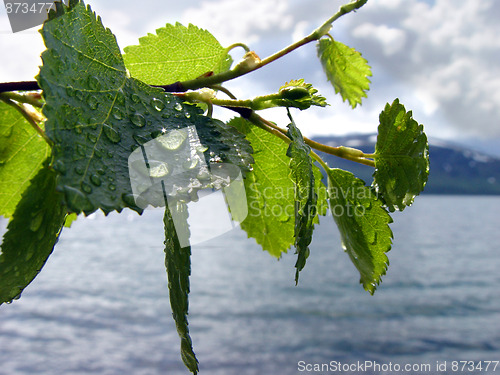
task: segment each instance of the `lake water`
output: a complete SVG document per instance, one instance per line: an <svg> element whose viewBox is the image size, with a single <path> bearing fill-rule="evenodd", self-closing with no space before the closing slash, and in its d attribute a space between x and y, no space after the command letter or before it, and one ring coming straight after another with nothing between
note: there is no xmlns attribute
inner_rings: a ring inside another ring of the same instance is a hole
<svg viewBox="0 0 500 375"><path fill-rule="evenodd" d="M341 249L337 230L330 218L325 218L316 231L307 265L301 274L299 286L294 286L294 264L296 256L291 252L277 261L264 252L239 229L193 248L190 305L190 328L202 375L336 374L335 368L325 369L326 365L368 363L381 368L349 373L384 374L393 373L388 366L430 364L431 370L399 372L407 374L468 373L451 371L453 361L500 361L500 197L423 196L418 198L413 207L394 215L394 246L389 255L391 266L375 295L371 296L360 286L357 272ZM162 213L150 210L143 218L130 212L105 218L99 215L76 221L71 229L64 231L54 253L39 276L13 304L0 306L0 374L10 375L23 374L189 374L180 360L178 337L171 316L164 263ZM500 373L500 365L493 371L493 362L485 372L486 362L482 362L484 373ZM314 371L313 364L323 365L323 371ZM439 372L436 363L442 364Z"/></svg>

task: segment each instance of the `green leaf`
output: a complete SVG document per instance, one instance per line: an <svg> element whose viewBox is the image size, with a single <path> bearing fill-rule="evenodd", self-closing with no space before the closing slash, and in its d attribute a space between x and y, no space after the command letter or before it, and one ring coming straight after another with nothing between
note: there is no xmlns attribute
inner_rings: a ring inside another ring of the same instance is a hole
<svg viewBox="0 0 500 375"><path fill-rule="evenodd" d="M226 50L219 43L214 36L207 31L190 24L187 28L177 22L175 26L168 24L164 27L156 30L156 35L150 34L139 39L140 45L124 47L124 61L132 76L152 85L165 85L180 81L194 79L208 72L218 73L226 71L230 68L232 61Z"/></svg>
<svg viewBox="0 0 500 375"><path fill-rule="evenodd" d="M353 109L357 104L361 104L362 97L366 97L366 91L369 90L370 81L367 77L371 76L371 70L366 60L356 50L345 45L337 41L334 41L328 38L322 38L318 43L318 55L325 71L328 79L332 83L336 93L340 93L344 101L348 100Z"/></svg>
<svg viewBox="0 0 500 375"><path fill-rule="evenodd" d="M19 203L8 226L1 245L0 264L0 303L9 302L19 297L21 293L40 271L51 253L56 242L66 216L65 208L62 204L62 195L56 191L56 174L52 169L42 168L31 181L29 186L22 195L22 199Z"/></svg>
<svg viewBox="0 0 500 375"><path fill-rule="evenodd" d="M295 188L294 196L295 200L295 224L294 231L296 252L299 256L295 265L296 269L295 282L298 283L299 273L304 267L310 251L309 246L311 242L314 228L314 220L317 216L317 203L318 195L315 190L315 177L313 169L313 162L310 155L311 149L305 142L300 131L295 124L289 112L291 122L288 126L288 136L292 141L289 146L287 152L287 156L291 158L289 166L290 168L290 176L294 184Z"/></svg>
<svg viewBox="0 0 500 375"><path fill-rule="evenodd" d="M247 173L245 180L245 187L248 204L248 216L241 224L241 228L246 231L249 237L255 238L265 251L276 257L280 257L282 252L286 252L294 242L294 213L295 207L293 182L289 176L289 159L286 155L287 145L281 140L241 118L234 118L229 124L235 127L247 137L253 147L255 163L251 172Z"/></svg>
<svg viewBox="0 0 500 375"><path fill-rule="evenodd" d="M358 270L361 276L360 281L363 285L364 289L373 294L382 277L385 273L389 262L385 253L391 249L393 234L388 224L392 222L391 217L382 206L382 202L375 195L370 188L366 187L363 181L355 177L352 173L339 169L329 169L328 174L330 205L332 214L340 232L343 247Z"/></svg>
<svg viewBox="0 0 500 375"><path fill-rule="evenodd" d="M20 199L22 194L29 185L30 180L34 177L41 168L43 161L50 155L50 147L36 132L24 118L23 116L12 107L0 101L0 214L7 218L11 217Z"/></svg>
<svg viewBox="0 0 500 375"><path fill-rule="evenodd" d="M290 160L287 156L287 144L281 140L241 118L232 119L230 124L246 135L254 150L254 157L255 161L252 172L247 173L245 180L245 187L248 204L248 216L240 225L246 231L248 236L256 239L257 243L261 245L263 249L278 258L294 243L295 225L295 188L294 183L290 177ZM325 194L320 192L323 187L320 177L316 179L316 188L320 197L325 198ZM313 166L315 176L321 176L319 169ZM325 201L319 201L318 206L324 207ZM319 212L324 212L323 207Z"/></svg>
<svg viewBox="0 0 500 375"><path fill-rule="evenodd" d="M206 146L205 157L208 162L211 157L224 162L231 162L244 170L248 169L252 160L250 146L236 130L219 121L202 116L195 106L183 103L180 99L157 88L153 88L128 76L115 38L109 29L105 29L91 9L79 2L71 8L63 7L57 11L65 13L45 23L42 32L47 49L42 55L44 64L38 77L39 83L43 90L46 101L43 112L47 118L46 127L47 134L55 143L53 168L59 172L58 187L65 195L66 204L72 212L89 214L100 208L106 213L126 207L141 211L136 205L132 192L128 166L128 159L132 152L156 137L175 129L195 126L202 144Z"/></svg>
<svg viewBox="0 0 500 375"><path fill-rule="evenodd" d="M299 80L293 80L280 87L279 92L282 98L277 102L280 106L289 107L293 107L301 109L301 110L306 109L313 105L323 107L327 106L326 99L316 93L318 92L311 84L305 83L303 79Z"/></svg>
<svg viewBox="0 0 500 375"><path fill-rule="evenodd" d="M428 178L429 170L428 144L426 135L423 130L423 125L419 125L412 117L412 111L406 112L405 107L396 99L391 106L388 103L380 115L380 122L375 150L375 167L373 186L391 212L397 209L402 211L406 206L411 205L415 197L423 190Z"/></svg>
<svg viewBox="0 0 500 375"><path fill-rule="evenodd" d="M78 216L76 213L72 213L67 215L65 220L64 227L69 228L71 227L73 223L77 220Z"/></svg>
<svg viewBox="0 0 500 375"><path fill-rule="evenodd" d="M168 278L169 297L173 315L176 325L177 331L181 340L181 356L185 365L195 375L198 371L198 362L192 347L192 341L189 334L188 322L187 318L188 312L188 295L190 291L189 283L189 279L191 272L191 265L190 261L191 251L190 247L181 248L178 234L176 230L182 230L184 235L189 233L187 221L188 216L187 205L178 203L173 214L179 219L178 222L186 223L184 227L180 228L175 228L173 216L167 204L164 217L165 237L165 248L166 258L165 262Z"/></svg>

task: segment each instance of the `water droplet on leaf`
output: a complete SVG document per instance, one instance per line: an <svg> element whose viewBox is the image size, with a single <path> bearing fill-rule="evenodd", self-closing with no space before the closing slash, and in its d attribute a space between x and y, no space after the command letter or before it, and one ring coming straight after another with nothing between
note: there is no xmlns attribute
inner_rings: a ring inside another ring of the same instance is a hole
<svg viewBox="0 0 500 375"><path fill-rule="evenodd" d="M44 216L43 212L39 212L34 214L29 226L30 230L34 232L38 231L42 224L44 217Z"/></svg>
<svg viewBox="0 0 500 375"><path fill-rule="evenodd" d="M85 146L81 144L77 144L76 149L77 154L84 157L86 156L85 147Z"/></svg>
<svg viewBox="0 0 500 375"><path fill-rule="evenodd" d="M81 188L84 192L88 194L92 193L92 188L88 183L84 182L81 183Z"/></svg>
<svg viewBox="0 0 500 375"><path fill-rule="evenodd" d="M90 89L95 91L100 90L101 86L100 80L97 77L93 76L89 76L88 79L88 84L90 88Z"/></svg>
<svg viewBox="0 0 500 375"><path fill-rule="evenodd" d="M66 89L66 93L69 97L73 97L75 94L75 89L73 87L69 86L67 86Z"/></svg>
<svg viewBox="0 0 500 375"><path fill-rule="evenodd" d="M95 175L91 175L90 179L92 183L96 186L101 186L102 182L101 183L101 179L98 175L94 174Z"/></svg>
<svg viewBox="0 0 500 375"><path fill-rule="evenodd" d="M92 143L96 143L97 141L97 137L96 135L92 133L88 133L87 136L87 137Z"/></svg>
<svg viewBox="0 0 500 375"><path fill-rule="evenodd" d="M160 99L154 98L151 101L151 105L158 111L160 111L164 109L165 105Z"/></svg>
<svg viewBox="0 0 500 375"><path fill-rule="evenodd" d="M62 160L57 160L53 165L54 170L55 170L63 175L65 174L67 170L66 166Z"/></svg>
<svg viewBox="0 0 500 375"><path fill-rule="evenodd" d="M87 98L87 103L90 109L95 110L99 107L99 103L97 98L95 96L91 95Z"/></svg>
<svg viewBox="0 0 500 375"><path fill-rule="evenodd" d="M122 120L123 119L123 115L122 111L118 108L115 107L112 112L114 118L118 120Z"/></svg>
<svg viewBox="0 0 500 375"><path fill-rule="evenodd" d="M150 161L150 166L149 173L151 177L156 178L162 178L167 176L170 172L168 164L165 162Z"/></svg>
<svg viewBox="0 0 500 375"><path fill-rule="evenodd" d="M194 159L188 159L183 163L183 167L186 169L192 169L196 167L198 165L199 161L197 158L192 158Z"/></svg>
<svg viewBox="0 0 500 375"><path fill-rule="evenodd" d="M178 111L182 111L183 109L182 105L179 103L177 103L174 107L175 110Z"/></svg>
<svg viewBox="0 0 500 375"><path fill-rule="evenodd" d="M131 121L135 126L140 127L144 127L146 123L145 117L138 113L134 113L130 118Z"/></svg>
<svg viewBox="0 0 500 375"><path fill-rule="evenodd" d="M103 124L103 131L105 135L108 139L110 141L113 143L117 143L120 142L121 138L120 134L111 126L107 124Z"/></svg>
<svg viewBox="0 0 500 375"><path fill-rule="evenodd" d="M83 101L84 95L82 91L76 90L75 94L76 98L80 101Z"/></svg>
<svg viewBox="0 0 500 375"><path fill-rule="evenodd" d="M89 211L93 209L92 205L88 199L80 190L67 186L65 186L65 191L66 201L69 207L76 208L79 210Z"/></svg>
<svg viewBox="0 0 500 375"><path fill-rule="evenodd" d="M79 166L78 166L74 168L75 173L79 175L83 175L85 171L83 170L85 169Z"/></svg>
<svg viewBox="0 0 500 375"><path fill-rule="evenodd" d="M173 130L169 132L169 133L158 138L157 139L161 146L168 150L177 150L178 148L182 146L187 137L187 135L185 132L177 130Z"/></svg>

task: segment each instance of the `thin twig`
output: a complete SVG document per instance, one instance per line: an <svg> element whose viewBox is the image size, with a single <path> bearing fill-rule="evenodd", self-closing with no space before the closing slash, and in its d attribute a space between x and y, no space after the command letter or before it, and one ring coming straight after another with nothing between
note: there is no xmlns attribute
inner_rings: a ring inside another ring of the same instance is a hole
<svg viewBox="0 0 500 375"><path fill-rule="evenodd" d="M49 139L43 130L39 127L37 123L30 115L26 110L22 104L19 104L15 102L8 98L6 98L1 95L0 94L0 99L8 105L16 109L28 122L33 128L51 147L53 146L53 142Z"/></svg>

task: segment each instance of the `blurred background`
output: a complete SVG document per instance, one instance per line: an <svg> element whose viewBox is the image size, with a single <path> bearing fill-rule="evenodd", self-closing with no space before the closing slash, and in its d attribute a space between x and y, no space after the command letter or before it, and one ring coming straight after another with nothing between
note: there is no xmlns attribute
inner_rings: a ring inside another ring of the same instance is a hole
<svg viewBox="0 0 500 375"><path fill-rule="evenodd" d="M423 126L430 139L431 174L424 194L402 213L393 214L394 243L388 272L373 298L358 283L359 276L342 250L338 233L331 217L323 218L315 233L311 254L298 286L294 287L293 249L278 262L238 229L193 248L192 291L190 297L190 327L202 374L299 374L298 362L315 363L370 361L432 365L433 373L451 373L451 361L500 361L500 256L498 252L500 198L500 41L500 2L492 0L370 0L361 10L338 19L331 32L334 38L360 51L372 67L372 86L362 106L353 110L339 98L325 78L313 43L248 76L226 84L240 99L275 92L288 80L303 78L327 98L330 107L292 112L303 134L326 143L373 150L379 115L385 104L398 98ZM0 374L164 374L187 374L180 359L178 337L171 317L164 266L162 212L149 211L142 217L130 212L81 218L71 228L63 231L59 244L38 278L26 290L19 301L0 307ZM223 0L178 2L128 1L113 2L87 1L116 36L120 47L137 44L139 38L171 22L191 23L209 30L224 46L243 41L262 58L310 33L339 8L341 1ZM13 34L4 7L0 5L0 82L30 80L38 73L43 42L36 28ZM372 170L328 158L331 166L349 168L369 183ZM286 127L286 111L266 110L261 115ZM436 361L448 363L447 372L436 371ZM233 115L222 111L216 114L225 119ZM7 222L0 218L1 234ZM235 62L243 55L235 49Z"/></svg>

